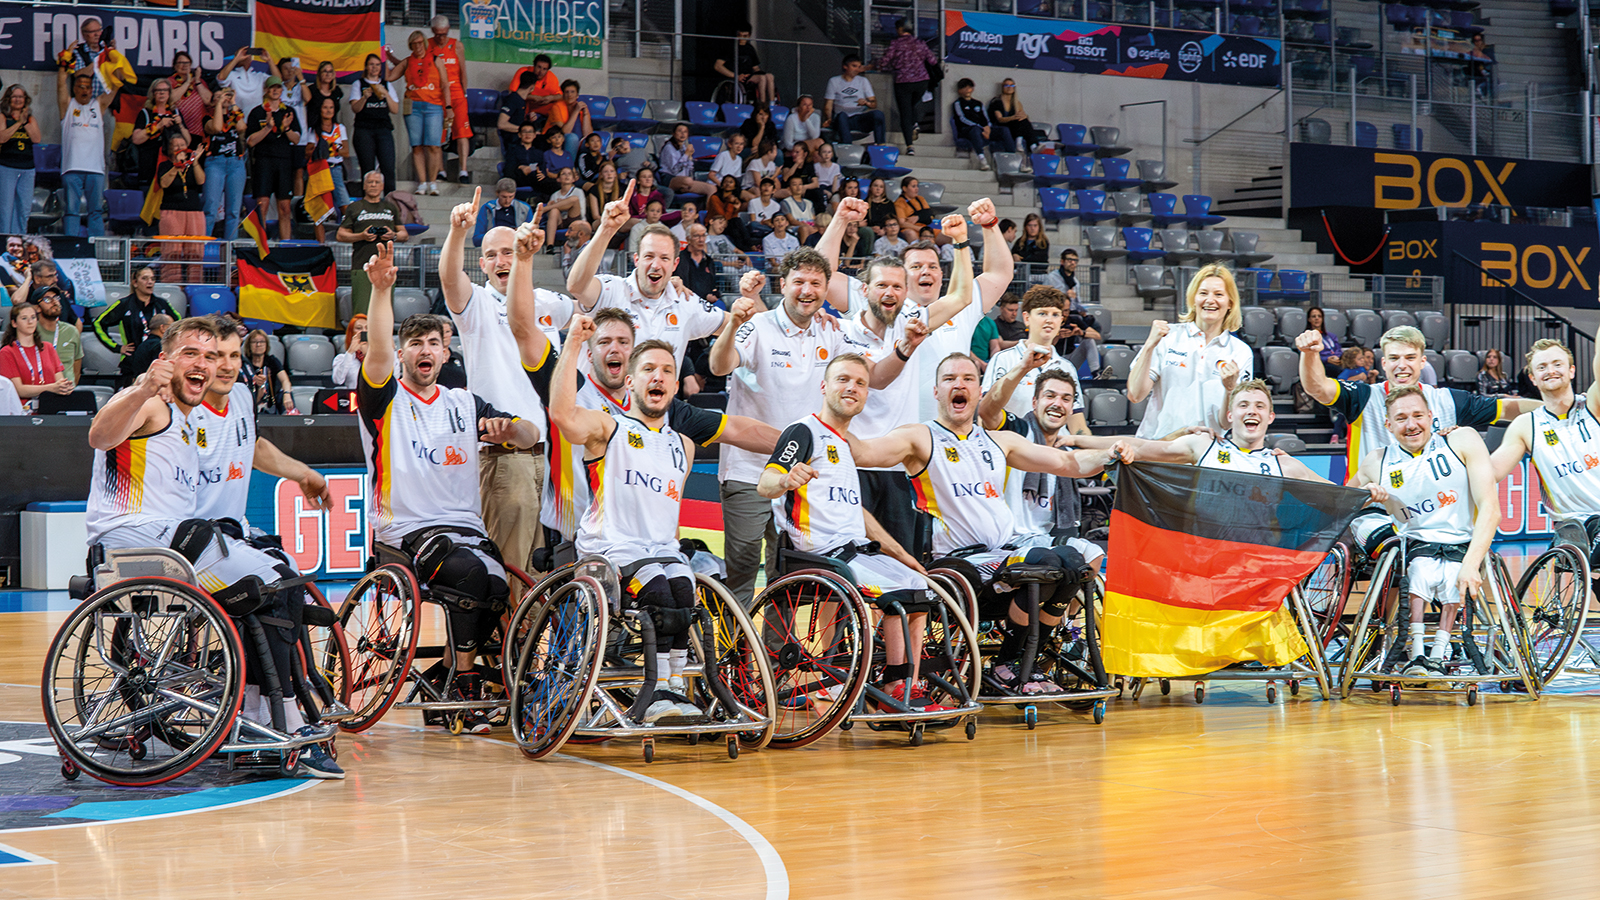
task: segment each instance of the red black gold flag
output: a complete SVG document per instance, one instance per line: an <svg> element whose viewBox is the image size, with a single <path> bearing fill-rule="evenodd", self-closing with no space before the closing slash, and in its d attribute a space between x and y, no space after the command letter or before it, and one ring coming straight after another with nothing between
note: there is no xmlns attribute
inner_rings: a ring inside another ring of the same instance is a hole
<svg viewBox="0 0 1600 900"><path fill-rule="evenodd" d="M260 216L259 207L249 209L249 212L241 219L240 228L254 243L257 249L257 255L262 258L266 257L270 251L266 228Z"/></svg>
<svg viewBox="0 0 1600 900"><path fill-rule="evenodd" d="M279 246L265 260L249 249L240 249L237 254L239 285L239 312L242 317L305 327L336 328L336 302L337 275L331 251L324 247L299 248Z"/></svg>
<svg viewBox="0 0 1600 900"><path fill-rule="evenodd" d="M1292 587L1318 566L1335 541L1370 498L1366 492L1328 484L1191 466L1141 463L1120 467L1111 522L1103 631L1103 656L1107 672L1136 677L1200 675L1238 662L1257 661L1270 666L1282 666L1308 652L1284 603Z"/></svg>
<svg viewBox="0 0 1600 900"><path fill-rule="evenodd" d="M363 72L364 58L368 53L380 53L381 20L379 0L256 0L252 5L254 11L256 44L267 51L268 58L299 57L310 66L323 61L332 62L339 76Z"/></svg>

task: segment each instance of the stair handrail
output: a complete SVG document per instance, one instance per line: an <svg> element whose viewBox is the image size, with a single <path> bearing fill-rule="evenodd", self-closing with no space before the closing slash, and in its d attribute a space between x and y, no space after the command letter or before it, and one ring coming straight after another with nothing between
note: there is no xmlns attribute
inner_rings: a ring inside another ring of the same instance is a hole
<svg viewBox="0 0 1600 900"><path fill-rule="evenodd" d="M1285 93L1284 89L1280 88L1257 104L1205 137L1199 139L1185 138L1183 142L1197 145L1203 144L1240 121L1263 108L1274 99Z"/></svg>

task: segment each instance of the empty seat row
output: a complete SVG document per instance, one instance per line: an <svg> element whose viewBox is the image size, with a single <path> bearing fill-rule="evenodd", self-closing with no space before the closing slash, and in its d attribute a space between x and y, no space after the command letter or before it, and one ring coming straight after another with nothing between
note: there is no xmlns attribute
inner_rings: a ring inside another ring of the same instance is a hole
<svg viewBox="0 0 1600 900"><path fill-rule="evenodd" d="M1161 259L1170 265L1183 265L1191 263L1233 262L1243 265L1253 265L1272 258L1272 254L1256 252L1259 237L1256 233L1175 229L1164 229L1159 232L1161 246L1156 248L1153 243L1158 233L1144 227L1125 227L1119 230L1123 243L1117 246L1118 230L1111 226L1089 226L1083 229L1090 257L1097 261L1125 258L1137 264Z"/></svg>

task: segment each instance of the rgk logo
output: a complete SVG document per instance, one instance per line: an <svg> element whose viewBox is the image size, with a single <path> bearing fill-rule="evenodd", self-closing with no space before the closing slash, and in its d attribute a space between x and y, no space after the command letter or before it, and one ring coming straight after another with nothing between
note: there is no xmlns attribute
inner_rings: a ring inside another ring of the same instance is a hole
<svg viewBox="0 0 1600 900"><path fill-rule="evenodd" d="M1375 153L1372 158L1376 165L1400 167L1405 174L1373 176L1374 207L1381 209L1414 209L1422 206L1463 207L1476 203L1483 205L1494 203L1512 205L1502 188L1516 166L1516 162L1506 162L1496 173L1485 160L1445 157L1433 161L1424 172L1420 158L1411 154Z"/></svg>

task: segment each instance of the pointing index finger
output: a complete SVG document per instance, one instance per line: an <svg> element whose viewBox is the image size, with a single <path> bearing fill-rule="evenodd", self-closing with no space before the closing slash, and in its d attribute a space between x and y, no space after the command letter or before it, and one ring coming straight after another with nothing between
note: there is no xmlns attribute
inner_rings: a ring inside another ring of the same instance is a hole
<svg viewBox="0 0 1600 900"><path fill-rule="evenodd" d="M636 178L629 182L621 199L625 202L630 201L634 193L634 190L637 182Z"/></svg>
<svg viewBox="0 0 1600 900"><path fill-rule="evenodd" d="M475 187L473 201L473 206L477 207L480 205L482 188L481 185Z"/></svg>

